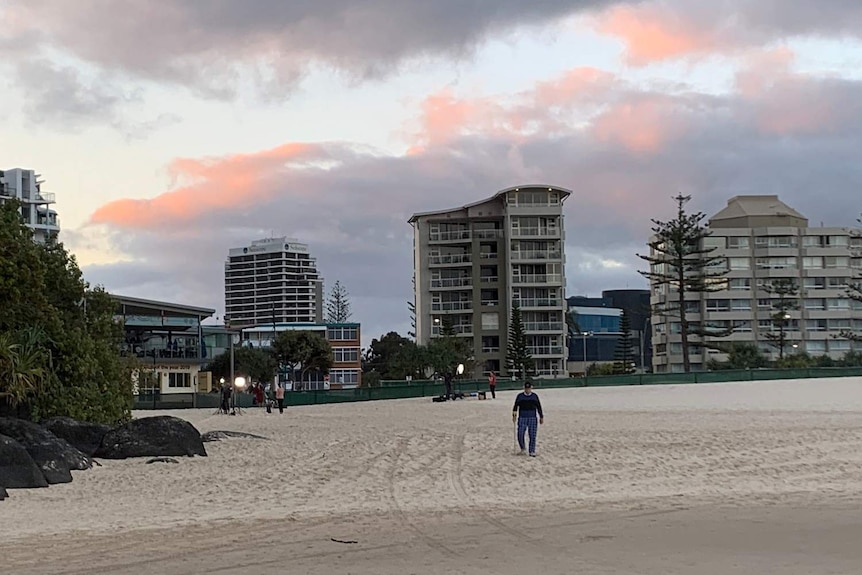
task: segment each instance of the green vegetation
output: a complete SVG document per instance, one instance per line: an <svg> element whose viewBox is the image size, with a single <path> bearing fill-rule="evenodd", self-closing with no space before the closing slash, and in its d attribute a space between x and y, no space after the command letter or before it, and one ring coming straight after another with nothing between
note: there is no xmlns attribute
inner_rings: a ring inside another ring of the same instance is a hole
<svg viewBox="0 0 862 575"><path fill-rule="evenodd" d="M44 245L33 242L31 231L23 224L17 202L9 201L0 206L0 353L0 399L14 412L38 419L61 415L94 422L113 423L129 419L132 402L132 374L136 364L120 356L124 328L114 320L116 303L101 287L92 288L85 282L74 258L56 240Z"/></svg>
<svg viewBox="0 0 862 575"><path fill-rule="evenodd" d="M331 366L333 359L333 351L328 341L320 334L312 331L288 330L279 333L274 342L272 350L277 365L287 369L289 374L301 387L309 372L327 372Z"/></svg>
<svg viewBox="0 0 862 575"><path fill-rule="evenodd" d="M236 347L234 351L234 372L237 376L241 375L247 377L253 382L271 382L277 373L277 361L273 354L268 349L241 347ZM229 382L231 377L230 362L230 351L226 351L212 360L204 370L212 372L213 382L217 382L222 378Z"/></svg>
<svg viewBox="0 0 862 575"><path fill-rule="evenodd" d="M517 377L519 379L524 379L534 373L535 369L535 364L530 351L522 320L519 305L513 304L511 315L506 360L506 368L509 375Z"/></svg>
<svg viewBox="0 0 862 575"><path fill-rule="evenodd" d="M629 374L634 372L634 351L629 313L624 309L622 313L620 330L621 334L615 349L613 369L614 374Z"/></svg>

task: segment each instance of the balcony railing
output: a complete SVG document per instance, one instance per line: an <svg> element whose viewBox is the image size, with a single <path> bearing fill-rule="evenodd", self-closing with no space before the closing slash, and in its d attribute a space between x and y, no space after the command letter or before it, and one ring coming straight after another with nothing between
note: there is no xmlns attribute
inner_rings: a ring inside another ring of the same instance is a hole
<svg viewBox="0 0 862 575"><path fill-rule="evenodd" d="M495 283L499 281L499 277L497 276L483 276L481 277L480 278L480 283Z"/></svg>
<svg viewBox="0 0 862 575"><path fill-rule="evenodd" d="M466 287L472 286L472 278L444 278L442 279L434 279L430 280L430 285L431 289L449 288Z"/></svg>
<svg viewBox="0 0 862 575"><path fill-rule="evenodd" d="M500 347L498 346L483 346L482 349L482 353L487 354L492 354L499 353L500 351Z"/></svg>
<svg viewBox="0 0 862 575"><path fill-rule="evenodd" d="M470 254L450 254L448 255L435 255L429 256L429 264L432 265L468 264L472 262L472 258Z"/></svg>
<svg viewBox="0 0 862 575"><path fill-rule="evenodd" d="M560 237L560 228L530 227L525 227L523 228L512 228L511 233L512 237Z"/></svg>
<svg viewBox="0 0 862 575"><path fill-rule="evenodd" d="M499 300L494 299L494 300L489 299L487 300L481 300L481 304L482 306L493 307L499 306Z"/></svg>
<svg viewBox="0 0 862 575"><path fill-rule="evenodd" d="M503 230L497 229L480 229L473 231L473 237L480 239L495 239L503 237Z"/></svg>
<svg viewBox="0 0 862 575"><path fill-rule="evenodd" d="M529 347L530 352L531 356L558 356L563 355L563 346L539 346L537 347Z"/></svg>
<svg viewBox="0 0 862 575"><path fill-rule="evenodd" d="M459 311L472 310L472 302L466 301L468 302L435 302L431 304L431 311Z"/></svg>
<svg viewBox="0 0 862 575"><path fill-rule="evenodd" d="M561 332L565 330L564 322L524 322L523 324L525 332Z"/></svg>
<svg viewBox="0 0 862 575"><path fill-rule="evenodd" d="M516 303L520 308L531 308L562 307L562 300L549 298L521 298L519 299L514 299L512 303Z"/></svg>
<svg viewBox="0 0 862 575"><path fill-rule="evenodd" d="M456 335L473 335L473 328L472 324L461 325L456 325L452 326L454 331ZM441 335L442 330L442 326L436 325L432 326L431 333L432 335L437 336Z"/></svg>
<svg viewBox="0 0 862 575"><path fill-rule="evenodd" d="M511 252L511 259L515 261L532 260L558 260L562 259L562 252L555 250L547 250L543 251L539 250L523 250L521 251L515 251Z"/></svg>
<svg viewBox="0 0 862 575"><path fill-rule="evenodd" d="M562 281L562 274L524 274L522 275L517 275L513 276L513 284L560 284Z"/></svg>
<svg viewBox="0 0 862 575"><path fill-rule="evenodd" d="M429 241L470 241L472 237L470 230L459 230L457 231L431 232L429 236Z"/></svg>

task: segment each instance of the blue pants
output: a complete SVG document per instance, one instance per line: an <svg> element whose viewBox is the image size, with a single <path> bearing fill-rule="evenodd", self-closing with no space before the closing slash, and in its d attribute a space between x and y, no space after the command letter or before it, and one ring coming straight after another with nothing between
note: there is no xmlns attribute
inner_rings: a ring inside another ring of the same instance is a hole
<svg viewBox="0 0 862 575"><path fill-rule="evenodd" d="M529 453L535 453L536 449L536 438L538 426L538 420L536 416L528 417L520 416L518 419L518 428L517 432L518 442L521 450L525 450L525 433L529 430Z"/></svg>

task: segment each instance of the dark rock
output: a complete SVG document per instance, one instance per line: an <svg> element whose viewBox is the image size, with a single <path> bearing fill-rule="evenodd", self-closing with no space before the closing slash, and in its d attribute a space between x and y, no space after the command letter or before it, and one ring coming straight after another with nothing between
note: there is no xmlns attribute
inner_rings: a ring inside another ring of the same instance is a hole
<svg viewBox="0 0 862 575"><path fill-rule="evenodd" d="M13 438L25 448L34 462L38 465L49 484L62 483L67 483L72 481L70 470L84 470L92 467L91 459L62 439L58 438L48 431L37 424L23 420L4 418L0 418L0 434Z"/></svg>
<svg viewBox="0 0 862 575"><path fill-rule="evenodd" d="M42 426L57 437L63 439L87 456L93 456L100 446L105 435L111 429L107 425L78 421L68 417L56 417L40 422Z"/></svg>
<svg viewBox="0 0 862 575"><path fill-rule="evenodd" d="M178 460L170 457L158 457L150 459L145 463L149 464L156 463L169 463L178 464L179 462Z"/></svg>
<svg viewBox="0 0 862 575"><path fill-rule="evenodd" d="M47 487L48 483L43 473L23 445L11 437L0 435L0 486L7 489L20 488L30 488Z"/></svg>
<svg viewBox="0 0 862 575"><path fill-rule="evenodd" d="M179 456L207 455L199 432L190 422L171 416L156 416L133 420L117 428L110 430L105 436L100 447L94 456L109 459L123 459L132 457Z"/></svg>
<svg viewBox="0 0 862 575"><path fill-rule="evenodd" d="M212 431L202 434L202 442L208 442L219 441L230 438L243 438L252 439L269 440L269 438L253 434L241 432L229 431Z"/></svg>
<svg viewBox="0 0 862 575"><path fill-rule="evenodd" d="M4 487L0 486L0 502L8 497L8 493Z"/></svg>

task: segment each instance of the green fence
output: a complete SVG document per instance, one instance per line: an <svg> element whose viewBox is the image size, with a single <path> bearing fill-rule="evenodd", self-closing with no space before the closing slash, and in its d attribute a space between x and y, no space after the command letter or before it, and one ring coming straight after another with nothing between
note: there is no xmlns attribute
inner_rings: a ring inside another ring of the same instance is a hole
<svg viewBox="0 0 862 575"><path fill-rule="evenodd" d="M534 379L533 384L536 389L646 385L667 385L791 379L850 377L862 376L862 367L831 368L764 369L655 374L639 374L557 379ZM380 387L361 388L345 390L330 390L291 392L285 394L285 406L301 406L334 403L441 396L446 391L443 383L435 381L384 381ZM217 410L220 403L220 394L214 393L143 395L137 398L134 408L138 410L155 409L206 408ZM453 382L454 389L467 394L488 389L487 380L474 380L464 379ZM522 382L499 378L497 386L498 391L521 389ZM252 407L252 395L239 393L236 401L241 408Z"/></svg>

